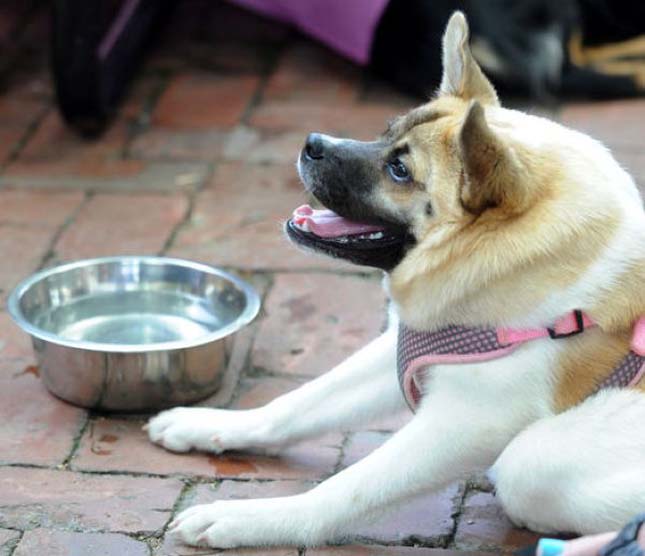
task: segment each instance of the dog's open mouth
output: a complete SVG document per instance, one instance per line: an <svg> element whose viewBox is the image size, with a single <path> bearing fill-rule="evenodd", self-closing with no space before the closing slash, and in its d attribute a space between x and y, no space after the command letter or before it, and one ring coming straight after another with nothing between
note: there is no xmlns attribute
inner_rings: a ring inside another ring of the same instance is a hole
<svg viewBox="0 0 645 556"><path fill-rule="evenodd" d="M293 241L305 247L313 249L335 257L346 259L353 263L390 270L400 262L410 241L409 235L401 228L356 222L343 217L328 209L316 210L307 205L303 205L295 210L291 219L287 222L286 229L289 236Z"/></svg>

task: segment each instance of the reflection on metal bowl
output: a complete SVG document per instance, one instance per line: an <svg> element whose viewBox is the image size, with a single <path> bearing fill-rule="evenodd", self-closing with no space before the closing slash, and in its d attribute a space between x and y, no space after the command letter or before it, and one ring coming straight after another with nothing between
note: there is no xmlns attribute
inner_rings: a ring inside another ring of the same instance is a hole
<svg viewBox="0 0 645 556"><path fill-rule="evenodd" d="M227 361L231 338L257 315L260 303L258 295L250 286L238 278L213 267L179 259L127 256L78 261L43 271L27 279L17 286L9 300L9 310L15 322L31 335L42 378L47 388L58 397L80 406L110 411L145 411L198 401L212 394L219 386Z"/></svg>

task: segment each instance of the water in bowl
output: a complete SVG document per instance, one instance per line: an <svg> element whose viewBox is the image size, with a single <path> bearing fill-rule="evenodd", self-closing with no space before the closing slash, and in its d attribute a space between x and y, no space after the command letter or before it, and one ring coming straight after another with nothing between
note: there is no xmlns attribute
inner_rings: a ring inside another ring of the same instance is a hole
<svg viewBox="0 0 645 556"><path fill-rule="evenodd" d="M190 295L156 291L136 291L126 292L120 291L82 297L53 308L39 316L37 325L67 340L84 341L118 345L152 344L186 340L196 340L224 326L233 319L236 315L218 315L204 299Z"/></svg>

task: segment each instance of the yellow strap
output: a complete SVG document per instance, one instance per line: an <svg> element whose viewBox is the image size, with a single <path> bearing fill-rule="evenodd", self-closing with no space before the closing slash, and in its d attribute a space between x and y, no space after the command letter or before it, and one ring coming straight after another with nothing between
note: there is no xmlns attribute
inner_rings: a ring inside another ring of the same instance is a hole
<svg viewBox="0 0 645 556"><path fill-rule="evenodd" d="M637 58L641 57L645 59L645 34L630 39L625 41L597 46L584 46L580 32L575 32L572 36L569 43L569 51L572 62L581 66L594 63L615 60L623 58Z"/></svg>

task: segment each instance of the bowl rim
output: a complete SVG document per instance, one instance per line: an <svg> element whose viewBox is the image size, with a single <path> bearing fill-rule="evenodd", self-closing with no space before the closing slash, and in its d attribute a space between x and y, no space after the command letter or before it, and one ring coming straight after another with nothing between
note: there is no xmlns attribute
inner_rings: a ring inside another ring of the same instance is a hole
<svg viewBox="0 0 645 556"><path fill-rule="evenodd" d="M18 326L33 337L61 346L91 351L114 353L143 353L178 350L201 346L223 338L237 332L256 317L260 308L260 297L251 285L237 276L213 266L185 259L171 257L126 255L128 256L111 256L77 260L37 272L23 280L14 288L7 302L7 308L11 317ZM97 265L124 262L137 262L141 264L170 265L184 267L228 280L244 294L247 303L245 308L235 320L222 328L193 340L183 340L146 344L116 344L65 339L54 333L43 330L29 322L22 311L20 304L22 297L32 286L46 278L80 268Z"/></svg>

